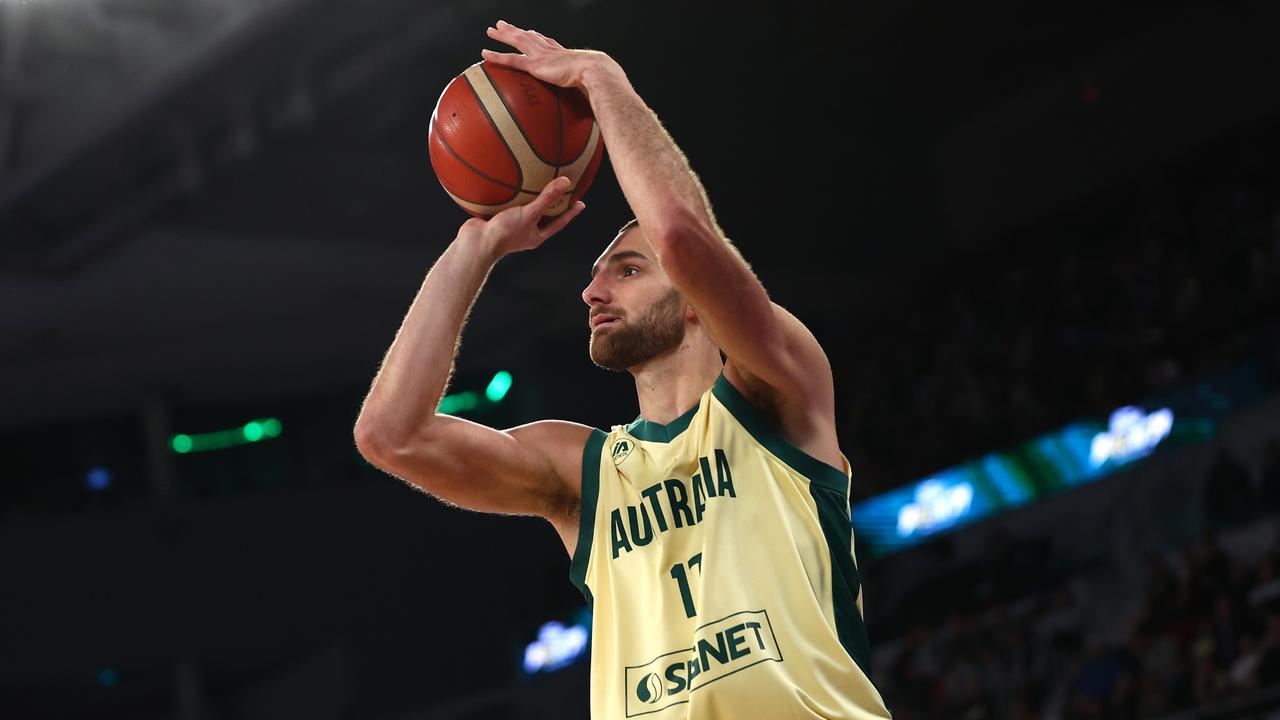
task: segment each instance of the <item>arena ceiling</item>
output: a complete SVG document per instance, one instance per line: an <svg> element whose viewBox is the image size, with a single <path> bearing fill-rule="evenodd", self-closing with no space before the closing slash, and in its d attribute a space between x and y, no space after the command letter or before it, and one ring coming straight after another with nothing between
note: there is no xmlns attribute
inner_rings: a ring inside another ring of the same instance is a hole
<svg viewBox="0 0 1280 720"><path fill-rule="evenodd" d="M500 0L442 3L399 0L34 0L0 5L0 424L126 411L156 394L181 402L351 389L366 384L427 269L465 217L438 188L427 159L425 132L436 97L450 77L478 58L486 24L497 17L536 25L566 43L614 53L687 151L710 191L727 232L739 241L773 295L805 317L844 313L858 301L890 304L921 255L947 250L935 164L938 137L982 108L1075 69L1154 30L1238 11L1250 3L1069 5L1025 18L997 4L801 2L758 6L576 0L530 5ZM543 352L549 338L581 362L586 338L582 291L591 261L628 214L607 168L574 228L538 251L503 260L478 305L467 334L464 361L479 366L530 362L556 367L560 356ZM809 237L819 256L795 254L792 233ZM842 288L839 305L824 288Z"/></svg>

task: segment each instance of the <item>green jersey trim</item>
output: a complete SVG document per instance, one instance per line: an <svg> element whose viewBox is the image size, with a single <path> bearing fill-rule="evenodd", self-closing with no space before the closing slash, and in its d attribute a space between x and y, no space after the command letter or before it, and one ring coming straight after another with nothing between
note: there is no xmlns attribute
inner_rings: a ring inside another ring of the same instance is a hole
<svg viewBox="0 0 1280 720"><path fill-rule="evenodd" d="M584 446L583 451L578 541L571 561L570 578L588 601L589 606L593 604L593 598L586 584L586 574L591 552L599 491L600 462L604 443L608 436L602 431L594 427Z"/></svg>
<svg viewBox="0 0 1280 720"><path fill-rule="evenodd" d="M629 434L642 441L668 443L685 431L699 408L699 403L671 422L665 425L638 417L626 429Z"/></svg>
<svg viewBox="0 0 1280 720"><path fill-rule="evenodd" d="M849 479L845 473L799 449L783 437L763 414L754 407L726 377L722 372L713 386L712 393L759 444L814 484L848 497Z"/></svg>
<svg viewBox="0 0 1280 720"><path fill-rule="evenodd" d="M860 590L860 575L852 556L852 532L850 512L846 495L810 484L809 489L818 511L818 519L829 551L832 570L832 599L836 629L840 643L870 681L872 677L871 651L864 620L856 605Z"/></svg>

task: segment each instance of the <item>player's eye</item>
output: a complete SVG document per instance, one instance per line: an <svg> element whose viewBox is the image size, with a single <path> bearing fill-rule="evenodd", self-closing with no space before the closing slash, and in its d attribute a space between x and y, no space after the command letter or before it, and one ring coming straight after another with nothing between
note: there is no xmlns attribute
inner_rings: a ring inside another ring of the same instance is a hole
<svg viewBox="0 0 1280 720"><path fill-rule="evenodd" d="M638 268L634 266L626 266L623 270L623 276L627 278L630 271L634 271L638 272Z"/></svg>

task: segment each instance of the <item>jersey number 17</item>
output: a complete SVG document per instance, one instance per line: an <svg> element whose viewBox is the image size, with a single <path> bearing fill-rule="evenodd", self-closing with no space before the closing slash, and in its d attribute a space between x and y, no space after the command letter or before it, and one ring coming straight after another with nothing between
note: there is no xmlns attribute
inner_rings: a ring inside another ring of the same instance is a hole
<svg viewBox="0 0 1280 720"><path fill-rule="evenodd" d="M687 617L692 618L697 614L691 593L686 566L690 568L696 566L700 576L701 570L702 552L694 555L685 563L678 563L672 566L670 573L671 577L676 581Z"/></svg>

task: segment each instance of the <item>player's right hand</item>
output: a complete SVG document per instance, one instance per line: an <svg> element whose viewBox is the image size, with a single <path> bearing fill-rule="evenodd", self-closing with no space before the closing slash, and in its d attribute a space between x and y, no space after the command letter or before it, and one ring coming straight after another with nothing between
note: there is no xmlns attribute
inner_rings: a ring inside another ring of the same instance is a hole
<svg viewBox="0 0 1280 720"><path fill-rule="evenodd" d="M566 49L559 42L536 31L522 29L504 21L499 21L487 30L488 37L515 48L518 53L503 53L488 49L482 49L482 58L486 61L526 72L543 81L562 87L583 87L585 75L594 70L602 70L625 77L620 66L605 53L592 50Z"/></svg>
<svg viewBox="0 0 1280 720"><path fill-rule="evenodd" d="M525 205L509 208L498 213L488 220L473 218L464 223L458 234L459 239L475 240L489 247L498 259L507 254L536 248L565 227L586 207L580 199L558 216L551 218L544 224L540 222L547 207L560 198L568 191L571 185L569 178L561 176L548 183L535 199Z"/></svg>

